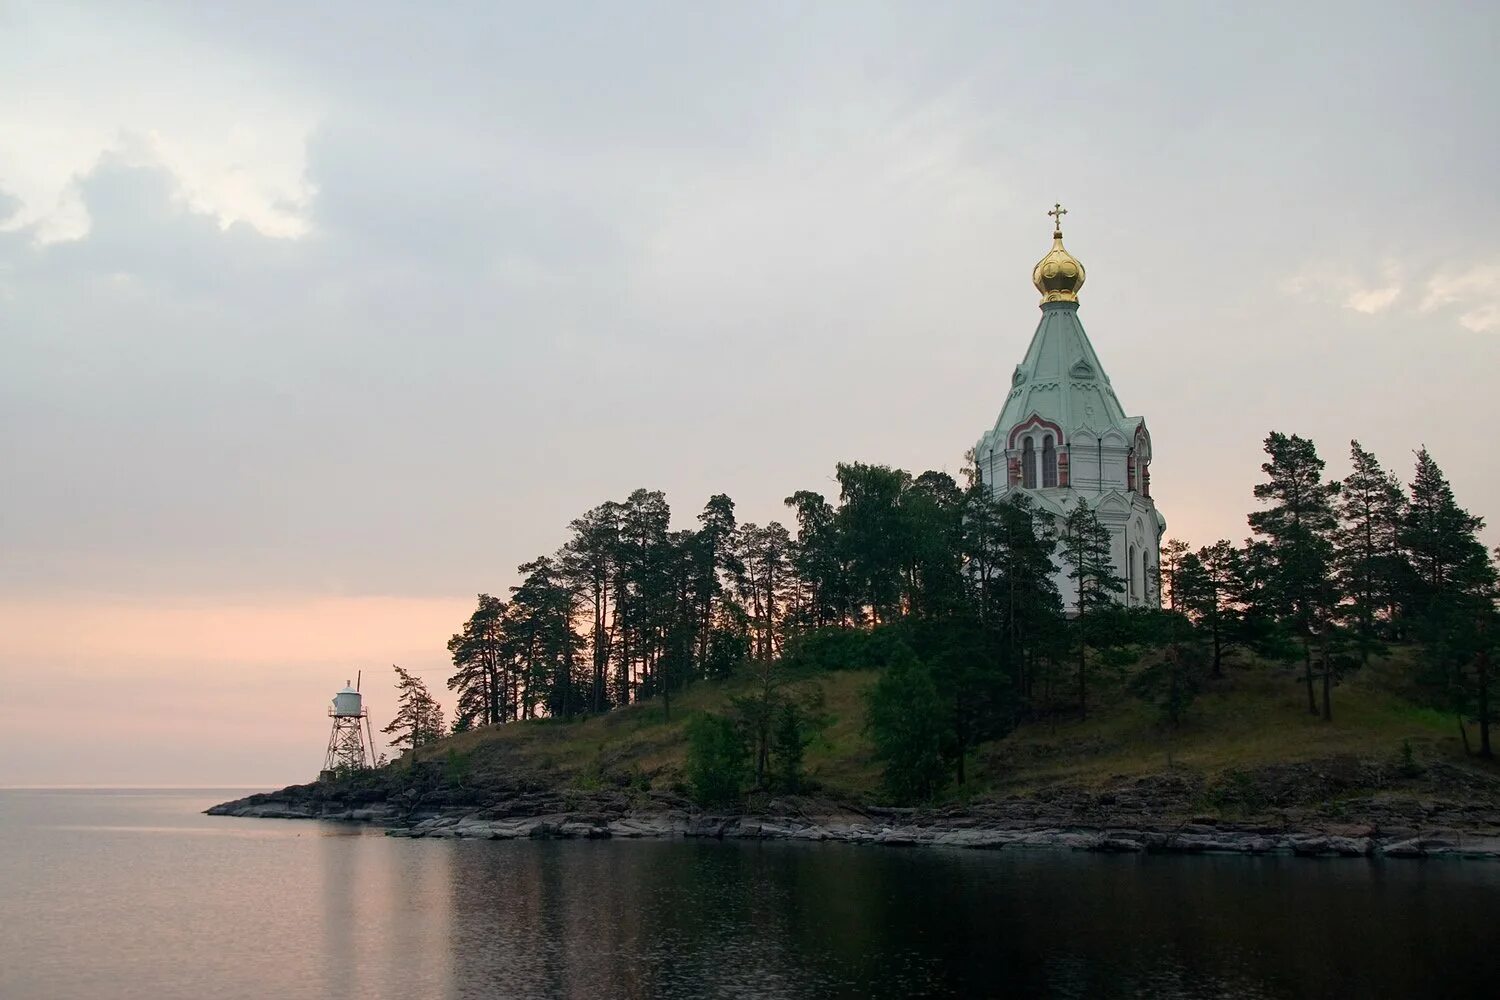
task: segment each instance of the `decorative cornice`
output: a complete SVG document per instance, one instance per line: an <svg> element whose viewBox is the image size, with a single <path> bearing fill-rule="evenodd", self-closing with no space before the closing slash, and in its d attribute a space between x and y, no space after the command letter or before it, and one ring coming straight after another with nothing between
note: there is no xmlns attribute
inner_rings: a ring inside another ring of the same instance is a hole
<svg viewBox="0 0 1500 1000"><path fill-rule="evenodd" d="M1057 437L1057 446L1061 447L1065 442L1065 436L1061 427L1057 424L1041 417L1033 412L1028 418L1012 428L1007 438L1007 449L1015 449L1017 436L1024 431L1035 428L1051 430Z"/></svg>

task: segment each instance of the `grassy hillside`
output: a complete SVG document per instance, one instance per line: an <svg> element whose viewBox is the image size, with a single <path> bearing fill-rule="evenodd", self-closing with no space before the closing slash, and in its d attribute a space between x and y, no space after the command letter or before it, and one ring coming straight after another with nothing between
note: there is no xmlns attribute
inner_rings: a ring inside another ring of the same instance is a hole
<svg viewBox="0 0 1500 1000"><path fill-rule="evenodd" d="M1089 718L1063 716L1026 723L1006 737L980 746L970 757L968 785L950 790L949 797L1008 794L1060 783L1090 786L1167 769L1169 752L1174 765L1213 775L1229 770L1350 755L1394 760L1408 740L1418 758L1485 766L1464 756L1456 719L1410 703L1396 693L1415 653L1399 649L1341 683L1334 691L1334 721L1328 724L1308 714L1305 695L1295 671L1280 665L1252 662L1228 667L1225 679L1209 682L1192 706L1185 724L1169 737L1151 708L1125 692L1126 676L1096 679ZM603 716L570 723L544 720L487 728L451 737L416 751L415 760L439 760L476 783L521 777L549 785L589 789L619 782L670 790L682 781L688 719L697 712L725 712L733 695L750 693L754 679L746 676L721 683L700 682L674 697L668 720L659 701L631 706ZM864 692L876 681L876 670L788 674L784 690L807 695L820 688L828 723L806 754L807 776L829 796L867 802L880 800L880 770L864 728Z"/></svg>

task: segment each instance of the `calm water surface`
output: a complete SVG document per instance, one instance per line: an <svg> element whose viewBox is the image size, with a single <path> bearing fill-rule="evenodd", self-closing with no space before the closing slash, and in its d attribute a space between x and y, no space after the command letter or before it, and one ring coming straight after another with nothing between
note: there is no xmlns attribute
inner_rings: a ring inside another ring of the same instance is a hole
<svg viewBox="0 0 1500 1000"><path fill-rule="evenodd" d="M671 842L471 842L403 840L329 823L203 818L200 809L240 793L225 791L53 791L0 791L0 996L8 1000L84 997L349 997L727 997L1042 996L1075 997L1474 997L1500 994L1500 864L1101 856L1051 852L971 852L820 845Z"/></svg>

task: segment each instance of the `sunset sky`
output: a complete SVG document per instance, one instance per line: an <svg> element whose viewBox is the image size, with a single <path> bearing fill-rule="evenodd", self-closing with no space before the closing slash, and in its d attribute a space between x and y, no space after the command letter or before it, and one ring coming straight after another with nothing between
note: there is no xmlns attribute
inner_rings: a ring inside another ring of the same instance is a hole
<svg viewBox="0 0 1500 1000"><path fill-rule="evenodd" d="M965 451L994 420L1038 318L1029 269L1050 245L1046 208L1065 203L1067 245L1089 268L1080 315L1128 413L1145 415L1154 439L1153 492L1175 538L1241 540L1268 429L1311 435L1339 476L1353 436L1409 480L1412 449L1426 443L1471 511L1500 520L1500 224L1498 9L1494 4L1203 5L547 4L536 5L0 3L0 784L280 784L312 778L323 758L328 697L360 669L378 728L393 711L392 662L443 688L447 643L481 591L505 593L518 564L557 547L572 516L639 486L664 489L685 526L712 492L730 493L743 520L791 519L780 501L802 487L830 492L839 459L959 471Z"/></svg>

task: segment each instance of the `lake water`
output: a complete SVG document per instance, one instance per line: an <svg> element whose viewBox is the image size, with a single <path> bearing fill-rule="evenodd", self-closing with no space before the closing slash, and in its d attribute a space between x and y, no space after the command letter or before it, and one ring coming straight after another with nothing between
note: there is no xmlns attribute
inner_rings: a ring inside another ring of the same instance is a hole
<svg viewBox="0 0 1500 1000"><path fill-rule="evenodd" d="M1056 996L1061 997L1472 997L1500 995L1500 867L1488 863L1086 855L1060 852L977 852L806 844L678 842L469 842L392 839L361 828L308 822L203 817L199 810L240 793L222 790L122 791L0 791L0 996L8 1000L85 997L197 998L712 997Z"/></svg>

